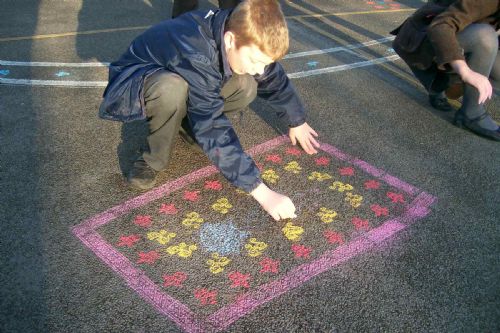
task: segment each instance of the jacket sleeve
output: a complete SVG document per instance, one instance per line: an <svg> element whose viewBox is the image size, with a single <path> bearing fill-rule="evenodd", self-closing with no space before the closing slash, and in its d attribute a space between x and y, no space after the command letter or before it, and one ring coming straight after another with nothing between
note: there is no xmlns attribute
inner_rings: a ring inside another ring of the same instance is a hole
<svg viewBox="0 0 500 333"><path fill-rule="evenodd" d="M187 81L189 86L188 106L188 116L192 129L197 141L209 158L229 182L249 193L261 183L260 172L252 158L244 152L237 136L230 122L223 112L224 103L220 91L221 74L213 68L206 58L199 57L184 60L176 67L176 71Z"/></svg>
<svg viewBox="0 0 500 333"><path fill-rule="evenodd" d="M434 49L436 57L436 62L439 68L443 69L445 65L454 60L465 60L462 49L457 41L456 34L464 29L470 24L492 15L499 9L499 1L495 0L457 0L438 16L434 18L428 29L428 37Z"/></svg>
<svg viewBox="0 0 500 333"><path fill-rule="evenodd" d="M266 100L276 111L279 118L285 118L290 127L294 127L302 125L306 120L306 114L305 109L293 85L282 67L277 61L267 66L263 74L255 77L258 83L258 88L257 92L258 96Z"/></svg>

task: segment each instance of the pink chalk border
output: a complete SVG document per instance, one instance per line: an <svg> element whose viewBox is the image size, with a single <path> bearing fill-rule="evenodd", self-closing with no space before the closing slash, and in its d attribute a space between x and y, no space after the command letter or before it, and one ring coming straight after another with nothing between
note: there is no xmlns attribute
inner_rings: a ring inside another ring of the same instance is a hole
<svg viewBox="0 0 500 333"><path fill-rule="evenodd" d="M292 289L299 286L311 278L336 266L388 239L414 222L428 215L430 211L429 207L436 201L435 197L380 170L363 161L353 157L328 144L322 144L320 149L336 158L354 165L376 178L394 187L415 197L401 216L386 221L380 226L331 251L326 251L322 256L311 262L296 267L279 279L270 282L246 293L235 302L222 308L205 318L196 315L184 304L166 293L123 255L97 233L97 228L135 209L198 180L217 173L217 169L212 166L206 167L161 186L112 208L89 219L73 227L72 232L77 237L104 262L126 281L128 285L163 314L173 321L185 332L215 332L225 329L235 321L256 309L259 306ZM288 136L281 136L254 147L248 151L252 155L263 153L289 141Z"/></svg>

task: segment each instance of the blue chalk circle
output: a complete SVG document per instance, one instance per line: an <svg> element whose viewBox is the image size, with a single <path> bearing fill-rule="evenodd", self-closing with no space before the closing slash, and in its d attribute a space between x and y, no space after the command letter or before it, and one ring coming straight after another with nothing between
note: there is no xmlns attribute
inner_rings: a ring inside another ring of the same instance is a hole
<svg viewBox="0 0 500 333"><path fill-rule="evenodd" d="M9 75L10 71L8 70L0 70L0 75L6 76Z"/></svg>
<svg viewBox="0 0 500 333"><path fill-rule="evenodd" d="M60 71L54 75L57 75L55 76L61 77L68 76L71 74L69 73L64 71Z"/></svg>
<svg viewBox="0 0 500 333"><path fill-rule="evenodd" d="M230 219L228 221L220 223L204 223L200 230L200 243L205 250L209 252L215 252L220 255L239 254L241 249L241 245L250 234L247 232L238 230L238 229Z"/></svg>
<svg viewBox="0 0 500 333"><path fill-rule="evenodd" d="M317 61L311 61L307 63L308 67L311 68L316 68L316 66L317 66L319 62Z"/></svg>

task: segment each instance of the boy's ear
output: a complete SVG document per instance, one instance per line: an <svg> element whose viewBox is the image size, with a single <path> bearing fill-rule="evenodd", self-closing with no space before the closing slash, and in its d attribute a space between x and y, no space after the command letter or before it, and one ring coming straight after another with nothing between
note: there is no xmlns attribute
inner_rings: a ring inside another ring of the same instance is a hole
<svg viewBox="0 0 500 333"><path fill-rule="evenodd" d="M230 31L226 31L224 34L224 41L226 49L227 49L231 48L236 49L236 44L235 37L234 33Z"/></svg>

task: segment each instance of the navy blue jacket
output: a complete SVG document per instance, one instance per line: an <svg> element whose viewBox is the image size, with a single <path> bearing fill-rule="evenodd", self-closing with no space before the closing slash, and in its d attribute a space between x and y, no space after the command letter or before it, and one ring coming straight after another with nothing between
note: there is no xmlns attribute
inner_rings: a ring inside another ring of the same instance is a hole
<svg viewBox="0 0 500 333"><path fill-rule="evenodd" d="M214 11L196 11L185 14L174 19L164 21L148 29L134 40L121 58L110 65L109 72L109 80L99 112L101 118L126 122L145 118L143 87L145 78L160 69L168 70L181 76L189 85L187 114L196 139L210 159L232 184L248 192L252 190L261 182L260 173L254 162L243 150L233 127L223 112L224 101L220 93L223 85L231 78L232 72L226 57L223 38L225 22L231 12L227 9ZM262 75L255 76L258 86L258 96L268 101L280 118L284 117L291 128L305 123L305 110L289 79L280 64L275 62L267 67Z"/></svg>

